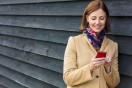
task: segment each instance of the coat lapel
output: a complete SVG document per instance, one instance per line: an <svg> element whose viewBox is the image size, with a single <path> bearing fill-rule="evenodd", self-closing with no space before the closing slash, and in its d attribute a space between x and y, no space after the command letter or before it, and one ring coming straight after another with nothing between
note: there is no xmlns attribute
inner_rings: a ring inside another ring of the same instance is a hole
<svg viewBox="0 0 132 88"><path fill-rule="evenodd" d="M83 34L82 38L83 36L83 40L82 40L85 46L92 51L93 55L96 55L97 52L96 51L92 45L91 44L87 37L87 35L83 33Z"/></svg>
<svg viewBox="0 0 132 88"><path fill-rule="evenodd" d="M105 37L103 41L102 45L100 49L100 51L104 51L104 50L107 45L108 41L107 37Z"/></svg>

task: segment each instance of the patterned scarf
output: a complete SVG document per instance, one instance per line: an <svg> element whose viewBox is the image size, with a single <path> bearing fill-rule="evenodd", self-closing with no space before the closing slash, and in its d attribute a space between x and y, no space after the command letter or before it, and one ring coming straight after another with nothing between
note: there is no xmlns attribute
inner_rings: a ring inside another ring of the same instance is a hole
<svg viewBox="0 0 132 88"><path fill-rule="evenodd" d="M105 32L103 30L100 32L101 33L97 35L92 29L88 28L85 28L87 29L83 32L85 32L87 36L90 41L90 43L94 46L99 47L97 48L101 48L101 47L104 37L106 37Z"/></svg>

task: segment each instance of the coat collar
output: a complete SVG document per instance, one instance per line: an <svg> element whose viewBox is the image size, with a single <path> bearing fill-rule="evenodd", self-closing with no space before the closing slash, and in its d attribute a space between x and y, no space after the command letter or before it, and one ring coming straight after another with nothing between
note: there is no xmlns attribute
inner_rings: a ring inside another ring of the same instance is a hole
<svg viewBox="0 0 132 88"><path fill-rule="evenodd" d="M96 55L97 53L97 52L91 44L87 37L88 36L84 33L82 34L83 36L81 37L85 38L82 40L86 42L84 43L88 43L84 45L87 45L88 49L90 46L90 50L91 49L93 54ZM108 41L109 40L105 37L103 41L102 46L101 45L100 51L104 51L104 50L107 45Z"/></svg>

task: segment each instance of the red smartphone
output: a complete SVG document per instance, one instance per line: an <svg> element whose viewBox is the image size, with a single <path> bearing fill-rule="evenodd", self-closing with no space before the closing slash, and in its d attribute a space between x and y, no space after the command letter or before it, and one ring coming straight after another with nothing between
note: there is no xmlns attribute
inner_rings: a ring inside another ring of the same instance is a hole
<svg viewBox="0 0 132 88"><path fill-rule="evenodd" d="M106 57L106 52L98 51L100 52L97 52L96 58L99 58Z"/></svg>

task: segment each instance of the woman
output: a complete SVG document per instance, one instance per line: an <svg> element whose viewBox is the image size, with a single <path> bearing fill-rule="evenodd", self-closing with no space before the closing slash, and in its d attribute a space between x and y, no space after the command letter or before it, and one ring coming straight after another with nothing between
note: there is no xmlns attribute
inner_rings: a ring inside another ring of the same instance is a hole
<svg viewBox="0 0 132 88"><path fill-rule="evenodd" d="M108 10L106 6L102 0L95 0L90 2L84 11L83 18L82 16L82 21L80 29L82 33L80 35L72 37L72 36L69 38L67 46L65 51L64 60L64 66L63 77L65 82L67 86L67 88L114 88L119 84L120 80L118 69L118 46L116 42L114 42L106 37L105 33L110 32L109 18L109 14ZM105 52L107 53L106 57L97 58L96 56L99 51Z"/></svg>

